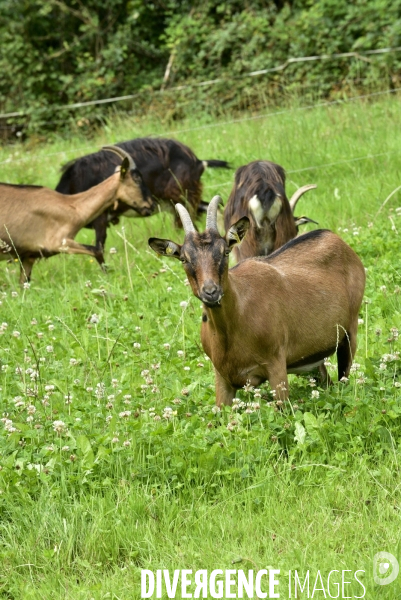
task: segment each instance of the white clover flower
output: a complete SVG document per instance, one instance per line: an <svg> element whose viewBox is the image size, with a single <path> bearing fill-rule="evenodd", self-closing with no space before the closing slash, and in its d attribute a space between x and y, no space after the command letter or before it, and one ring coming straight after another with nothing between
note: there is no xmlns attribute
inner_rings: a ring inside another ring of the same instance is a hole
<svg viewBox="0 0 401 600"><path fill-rule="evenodd" d="M69 394L65 395L65 404L71 404L73 396L71 393L67 393Z"/></svg>
<svg viewBox="0 0 401 600"><path fill-rule="evenodd" d="M69 362L71 366L75 366L79 364L79 360L78 360L75 358L71 358Z"/></svg>
<svg viewBox="0 0 401 600"><path fill-rule="evenodd" d="M348 379L346 376L342 376L344 377L341 377L340 381L346 383L349 381L349 377Z"/></svg>
<svg viewBox="0 0 401 600"><path fill-rule="evenodd" d="M154 421L160 421L161 419L161 417L159 415L155 415L153 418Z"/></svg>
<svg viewBox="0 0 401 600"><path fill-rule="evenodd" d="M235 425L233 423L229 423L227 424L227 428L229 431L233 431L235 429Z"/></svg>
<svg viewBox="0 0 401 600"><path fill-rule="evenodd" d="M118 385L118 380L114 378L113 378L111 382L112 383L112 387L116 388Z"/></svg>
<svg viewBox="0 0 401 600"><path fill-rule="evenodd" d="M106 423L108 423L112 420L113 416L111 415L107 415L105 421L106 419Z"/></svg>
<svg viewBox="0 0 401 600"><path fill-rule="evenodd" d="M190 367L188 366L184 366L183 370L184 369L186 371L190 371Z"/></svg>
<svg viewBox="0 0 401 600"><path fill-rule="evenodd" d="M250 380L247 380L245 385L243 387L244 391L249 392L253 392L255 387L250 384Z"/></svg>
<svg viewBox="0 0 401 600"><path fill-rule="evenodd" d="M119 438L117 437L113 437L111 441L113 443L117 443L119 442Z"/></svg>
<svg viewBox="0 0 401 600"><path fill-rule="evenodd" d="M12 291L11 294L12 297L14 298L18 297L18 293L16 291Z"/></svg>
<svg viewBox="0 0 401 600"><path fill-rule="evenodd" d="M131 394L127 394L123 396L124 400L130 400L132 398Z"/></svg>
<svg viewBox="0 0 401 600"><path fill-rule="evenodd" d="M159 393L160 392L159 388L155 385L153 386L152 387L151 392L155 394L155 393Z"/></svg>
<svg viewBox="0 0 401 600"><path fill-rule="evenodd" d="M53 392L55 390L55 386L53 385L46 385L45 387L45 391L49 392Z"/></svg>
<svg viewBox="0 0 401 600"><path fill-rule="evenodd" d="M141 348L141 344L136 342L133 344L133 346L135 349L139 349Z"/></svg>
<svg viewBox="0 0 401 600"><path fill-rule="evenodd" d="M71 448L67 445L66 445L62 447L62 451L69 451L70 449Z"/></svg>
<svg viewBox="0 0 401 600"><path fill-rule="evenodd" d="M98 324L100 320L100 317L96 314L95 313L91 315L90 320L89 318L90 323L94 324Z"/></svg>
<svg viewBox="0 0 401 600"><path fill-rule="evenodd" d="M314 390L311 392L311 396L313 399L317 398L315 399L319 398L320 394L318 390Z"/></svg>
<svg viewBox="0 0 401 600"><path fill-rule="evenodd" d="M170 348L171 347L169 343L164 343L163 345L166 350L169 350Z"/></svg>
<svg viewBox="0 0 401 600"><path fill-rule="evenodd" d="M53 422L53 428L55 432L59 434L63 433L66 427L66 425L63 421L59 420L57 420Z"/></svg>
<svg viewBox="0 0 401 600"><path fill-rule="evenodd" d="M27 412L30 416L31 415L35 414L36 410L36 407L33 405L28 405L27 408Z"/></svg>
<svg viewBox="0 0 401 600"><path fill-rule="evenodd" d="M111 254L115 254L117 253L117 249L115 247L111 247L109 253Z"/></svg>
<svg viewBox="0 0 401 600"><path fill-rule="evenodd" d="M387 367L386 363L382 362L381 364L380 362L379 369L383 371L387 369Z"/></svg>
<svg viewBox="0 0 401 600"><path fill-rule="evenodd" d="M171 292L173 288L169 286L168 288L167 286L167 292Z"/></svg>
<svg viewBox="0 0 401 600"><path fill-rule="evenodd" d="M85 287L91 288L92 286L92 284L90 280L87 280L85 283Z"/></svg>
<svg viewBox="0 0 401 600"><path fill-rule="evenodd" d="M188 305L188 302L186 301L182 301L181 303L180 301L180 306L182 309L186 309Z"/></svg>
<svg viewBox="0 0 401 600"><path fill-rule="evenodd" d="M211 410L211 411L213 414L217 414L221 412L221 410L219 406L213 406Z"/></svg>
<svg viewBox="0 0 401 600"><path fill-rule="evenodd" d="M21 335L19 331L13 331L12 335L17 338L21 336L19 335Z"/></svg>
<svg viewBox="0 0 401 600"><path fill-rule="evenodd" d="M49 353L53 353L54 349L52 345L48 345L47 347L46 345L46 351Z"/></svg>
<svg viewBox="0 0 401 600"><path fill-rule="evenodd" d="M149 374L150 371L146 369L145 369L141 371L141 376L144 378L146 378Z"/></svg>
<svg viewBox="0 0 401 600"><path fill-rule="evenodd" d="M178 350L177 352L177 356L180 358L184 356L184 352L182 350Z"/></svg>
<svg viewBox="0 0 401 600"><path fill-rule="evenodd" d="M55 328L55 326L53 324L49 324L48 329L49 331L53 331Z"/></svg>
<svg viewBox="0 0 401 600"><path fill-rule="evenodd" d="M359 325L363 325L364 323L364 319L360 318L359 317L358 322Z"/></svg>
<svg viewBox="0 0 401 600"><path fill-rule="evenodd" d="M204 367L204 363L200 362L198 362L197 365L197 367L201 368Z"/></svg>
<svg viewBox="0 0 401 600"><path fill-rule="evenodd" d="M125 447L129 447L131 444L132 443L128 440L127 440L123 442L123 446Z"/></svg>
<svg viewBox="0 0 401 600"><path fill-rule="evenodd" d="M362 366L360 364L355 362L356 363L353 363L350 369L351 372L354 373Z"/></svg>
<svg viewBox="0 0 401 600"><path fill-rule="evenodd" d="M42 339L44 334L42 332L38 332L37 335L38 338L41 339Z"/></svg>
<svg viewBox="0 0 401 600"><path fill-rule="evenodd" d="M127 410L125 411L123 411L119 413L119 417L122 418L127 418L131 415L131 411Z"/></svg>
<svg viewBox="0 0 401 600"><path fill-rule="evenodd" d="M31 321L31 323L29 324L33 325L37 325L37 320L36 318L32 318Z"/></svg>
<svg viewBox="0 0 401 600"><path fill-rule="evenodd" d="M157 370L160 369L160 363L155 363L157 364L152 364L151 366L153 370Z"/></svg>

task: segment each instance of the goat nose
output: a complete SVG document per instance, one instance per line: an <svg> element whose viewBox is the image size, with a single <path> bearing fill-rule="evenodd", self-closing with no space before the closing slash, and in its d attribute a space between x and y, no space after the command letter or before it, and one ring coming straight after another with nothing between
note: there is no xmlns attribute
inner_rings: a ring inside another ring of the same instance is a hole
<svg viewBox="0 0 401 600"><path fill-rule="evenodd" d="M206 283L204 284L203 289L204 293L208 295L208 296L212 296L216 293L217 289L217 287L215 283L211 282L212 283Z"/></svg>

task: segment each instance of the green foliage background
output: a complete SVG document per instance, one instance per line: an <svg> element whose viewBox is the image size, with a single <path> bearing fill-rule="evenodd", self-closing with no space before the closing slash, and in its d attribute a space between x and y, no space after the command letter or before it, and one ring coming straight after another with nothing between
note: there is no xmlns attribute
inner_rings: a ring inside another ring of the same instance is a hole
<svg viewBox="0 0 401 600"><path fill-rule="evenodd" d="M55 106L138 93L138 98L118 104L118 108L142 114L150 109L174 119L181 118L197 108L215 115L227 111L259 108L277 94L318 90L326 96L356 86L360 88L398 87L401 70L401 52L377 55L293 64L283 72L251 78L242 76L251 71L274 67L292 57L368 50L401 45L401 0L355 0L294 0L205 1L171 0L87 0L2 0L0 19L0 113L29 111L31 124L38 128L46 123L56 128L71 120L83 125L105 117L105 105L72 111L56 111ZM228 79L224 83L181 91L168 92L169 88L219 78ZM171 68L167 82L163 85L163 77L170 62ZM13 121L9 119L2 124L10 125ZM163 94L153 94L163 88Z"/></svg>

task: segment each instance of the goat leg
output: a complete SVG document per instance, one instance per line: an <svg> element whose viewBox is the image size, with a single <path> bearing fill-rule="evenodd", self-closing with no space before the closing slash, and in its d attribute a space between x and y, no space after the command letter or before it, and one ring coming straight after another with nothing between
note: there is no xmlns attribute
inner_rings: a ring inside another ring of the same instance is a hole
<svg viewBox="0 0 401 600"><path fill-rule="evenodd" d="M227 405L231 406L233 399L235 396L235 388L230 385L218 372L215 368L215 383L216 401L216 405L220 407L222 405Z"/></svg>
<svg viewBox="0 0 401 600"><path fill-rule="evenodd" d="M20 267L20 284L22 285L25 283L31 282L30 281L32 269L36 259L32 257L25 257L21 259Z"/></svg>

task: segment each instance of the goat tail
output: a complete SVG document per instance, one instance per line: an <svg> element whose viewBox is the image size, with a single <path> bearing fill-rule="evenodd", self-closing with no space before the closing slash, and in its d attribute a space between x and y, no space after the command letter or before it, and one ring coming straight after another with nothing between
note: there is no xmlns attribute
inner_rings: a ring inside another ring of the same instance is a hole
<svg viewBox="0 0 401 600"><path fill-rule="evenodd" d="M213 168L222 168L229 169L231 168L230 164L226 161L220 160L203 160L202 162L205 169L208 167Z"/></svg>

